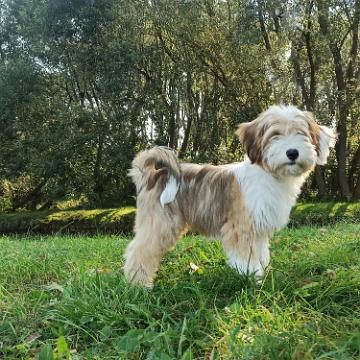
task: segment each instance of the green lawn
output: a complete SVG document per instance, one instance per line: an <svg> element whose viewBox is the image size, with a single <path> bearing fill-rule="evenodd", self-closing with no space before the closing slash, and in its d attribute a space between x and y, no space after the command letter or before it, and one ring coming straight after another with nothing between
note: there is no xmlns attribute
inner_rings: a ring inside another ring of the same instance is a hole
<svg viewBox="0 0 360 360"><path fill-rule="evenodd" d="M359 359L360 353L360 224L341 224L323 228L311 228L285 229L276 235L273 242L271 268L263 284L258 284L252 279L242 277L227 267L221 247L217 242L207 243L201 237L189 236L179 242L175 250L165 258L153 291L128 287L121 273L122 253L129 239L114 236L30 237L0 237L0 358L9 359L66 359L282 359ZM191 273L190 262L200 267L196 272Z"/></svg>

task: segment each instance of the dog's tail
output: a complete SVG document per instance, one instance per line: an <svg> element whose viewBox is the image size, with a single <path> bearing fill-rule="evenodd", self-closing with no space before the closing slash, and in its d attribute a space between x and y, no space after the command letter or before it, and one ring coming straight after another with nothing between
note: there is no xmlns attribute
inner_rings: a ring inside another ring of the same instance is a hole
<svg viewBox="0 0 360 360"><path fill-rule="evenodd" d="M138 195L143 189L150 190L157 185L161 186L163 190L160 196L160 202L162 206L173 201L175 198L178 191L181 179L181 171L178 159L174 152L168 148L159 146L140 152L135 158L132 163L132 167L129 172L129 174L136 186Z"/></svg>

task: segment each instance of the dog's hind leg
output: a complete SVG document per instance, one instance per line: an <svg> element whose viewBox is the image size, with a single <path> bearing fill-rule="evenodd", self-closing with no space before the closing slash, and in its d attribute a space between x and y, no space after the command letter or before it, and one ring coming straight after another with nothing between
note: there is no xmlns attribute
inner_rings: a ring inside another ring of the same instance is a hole
<svg viewBox="0 0 360 360"><path fill-rule="evenodd" d="M126 277L129 282L151 288L157 271L160 264L161 260L168 250L173 247L183 231L184 226L179 216L166 214L166 210L162 209L158 209L154 212L145 214L140 212L137 214L135 231L137 236L129 244L125 252L125 259L124 272Z"/></svg>

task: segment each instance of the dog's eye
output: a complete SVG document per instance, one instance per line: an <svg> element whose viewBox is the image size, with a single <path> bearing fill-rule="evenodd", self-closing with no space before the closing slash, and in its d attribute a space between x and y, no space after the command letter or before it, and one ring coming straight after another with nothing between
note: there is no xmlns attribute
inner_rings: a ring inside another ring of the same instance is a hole
<svg viewBox="0 0 360 360"><path fill-rule="evenodd" d="M270 137L278 136L281 135L280 132L276 131L272 131L274 132L271 132Z"/></svg>
<svg viewBox="0 0 360 360"><path fill-rule="evenodd" d="M281 134L278 132L273 132L270 137L272 140L276 140L280 138Z"/></svg>
<svg viewBox="0 0 360 360"><path fill-rule="evenodd" d="M297 135L306 136L305 132L300 130L298 130L297 133Z"/></svg>

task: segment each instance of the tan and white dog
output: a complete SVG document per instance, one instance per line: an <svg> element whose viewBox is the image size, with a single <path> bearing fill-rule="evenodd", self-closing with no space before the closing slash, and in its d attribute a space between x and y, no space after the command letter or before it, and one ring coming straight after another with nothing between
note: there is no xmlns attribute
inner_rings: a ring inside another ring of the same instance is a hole
<svg viewBox="0 0 360 360"><path fill-rule="evenodd" d="M157 147L139 153L134 160L130 172L137 189L137 210L135 228L136 236L126 249L124 271L127 279L133 283L151 287L157 270L163 256L176 242L183 233L190 229L210 237L220 239L228 259L229 265L235 268L241 273L253 273L261 278L270 261L269 238L273 232L287 224L291 208L295 203L303 183L316 164L325 164L329 153L329 148L334 146L336 137L332 130L316 123L311 113L302 111L293 106L271 106L268 110L262 113L252 122L241 124L236 132L248 156L243 162L221 166L203 165L180 163L175 155L170 149Z"/></svg>

